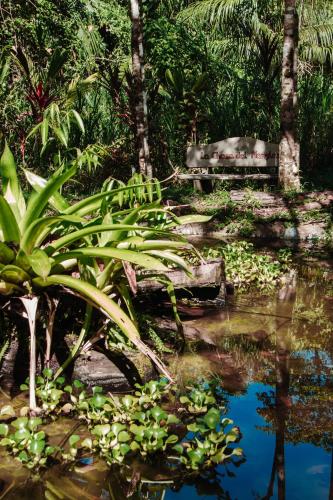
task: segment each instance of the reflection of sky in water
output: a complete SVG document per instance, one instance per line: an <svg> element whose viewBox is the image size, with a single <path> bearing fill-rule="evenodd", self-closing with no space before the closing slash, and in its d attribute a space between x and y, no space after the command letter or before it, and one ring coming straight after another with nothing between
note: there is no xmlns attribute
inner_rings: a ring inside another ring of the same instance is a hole
<svg viewBox="0 0 333 500"><path fill-rule="evenodd" d="M323 365L329 368L333 368L332 362L332 358L328 352L317 350L316 352L316 356L320 359ZM293 353L294 358L298 357L307 361L311 361L315 356L313 351L311 350L301 350L303 351L298 351Z"/></svg>
<svg viewBox="0 0 333 500"><path fill-rule="evenodd" d="M247 461L238 468L229 465L230 471L235 472L235 477L222 477L221 485L224 490L228 491L232 500L261 499L266 493L270 479L275 447L275 434L267 434L256 427L264 425L265 421L256 411L261 405L257 398L257 392L272 391L272 387L258 383L249 385L247 394L230 398L228 416L234 419L236 425L240 426L243 436L240 445L245 451ZM286 443L285 448L286 476L286 500L328 500L331 462L331 455L320 448L307 444L294 445ZM174 498L181 499L203 498L211 499L213 496L198 495L194 487L185 486L178 492L167 491L165 500ZM275 480L273 500L277 498L277 484ZM220 472L224 473L224 467L219 467Z"/></svg>

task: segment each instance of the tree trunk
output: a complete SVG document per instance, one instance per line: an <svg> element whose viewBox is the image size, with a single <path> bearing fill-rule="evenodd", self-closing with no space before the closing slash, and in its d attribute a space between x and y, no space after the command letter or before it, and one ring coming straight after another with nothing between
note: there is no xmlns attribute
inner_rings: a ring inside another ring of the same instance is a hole
<svg viewBox="0 0 333 500"><path fill-rule="evenodd" d="M298 17L296 9L296 0L285 0L284 31L284 38L282 68L281 93L281 139L279 151L279 181L282 187L287 190L300 188L299 169L299 146L296 135L297 101L297 59L298 37Z"/></svg>
<svg viewBox="0 0 333 500"><path fill-rule="evenodd" d="M132 27L132 69L135 100L136 139L138 154L139 168L141 173L146 175L151 178L153 174L150 159L150 155L148 137L148 124L147 97L144 86L144 81L145 75L143 54L143 32L140 14L140 0L131 0L130 4Z"/></svg>

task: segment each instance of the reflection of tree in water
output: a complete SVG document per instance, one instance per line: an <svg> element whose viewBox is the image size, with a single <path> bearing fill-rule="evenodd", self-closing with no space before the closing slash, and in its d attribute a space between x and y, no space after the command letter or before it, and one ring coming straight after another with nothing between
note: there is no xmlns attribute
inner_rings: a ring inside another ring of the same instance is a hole
<svg viewBox="0 0 333 500"><path fill-rule="evenodd" d="M227 475L232 477L236 475L228 469L228 465L224 466L225 473L221 473L221 468L218 469L214 468L201 473L184 473L180 475L176 469L171 470L164 466L156 469L156 464L149 467L147 464L142 465L131 471L132 476L128 476L128 471L124 468L115 469L110 473L108 484L109 492L112 492L111 498L115 500L124 500L127 498L134 500L163 500L166 492L169 489L174 492L180 492L184 486L191 486L195 489L197 496L210 496L218 500L233 500L229 492L224 490L222 486L223 478ZM237 467L244 461L239 461L233 465Z"/></svg>
<svg viewBox="0 0 333 500"><path fill-rule="evenodd" d="M276 325L275 372L269 374L265 383L275 386L275 391L265 392L258 394L258 399L264 404L257 411L269 424L260 428L268 432L275 432L275 447L271 475L266 495L262 499L269 499L273 494L275 478L277 477L278 493L279 500L286 499L285 464L285 442L300 443L309 443L330 450L332 446L333 426L332 383L330 379L330 370L327 366L332 366L332 355L317 348L327 348L329 343L327 339L327 322L321 322L311 321L311 315L307 313L308 328L304 330L304 325L294 321L288 330L283 332L278 320ZM295 293L289 290L278 303L279 312L292 315ZM314 327L319 326L314 337L304 337L304 333L311 333L311 323ZM301 327L304 332L300 340L300 331ZM301 309L298 301L297 306L297 313ZM331 494L333 494L332 481L331 477ZM306 310L306 302L302 308ZM300 348L303 352L297 353ZM297 352L291 355L291 351Z"/></svg>

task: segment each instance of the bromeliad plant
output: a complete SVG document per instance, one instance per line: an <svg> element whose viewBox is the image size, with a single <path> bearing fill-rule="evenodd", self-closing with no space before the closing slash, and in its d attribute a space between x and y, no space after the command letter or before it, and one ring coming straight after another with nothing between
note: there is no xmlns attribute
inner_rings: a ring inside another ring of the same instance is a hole
<svg viewBox="0 0 333 500"><path fill-rule="evenodd" d="M6 296L6 307L10 302L7 298L19 298L24 306L30 329L30 407L33 412L37 410L35 391L36 353L36 318L41 296L47 296L49 308L49 320L46 333L46 365L51 357L52 329L58 300L49 298L47 293L51 287L58 286L78 296L87 303L85 319L78 341L73 350L67 364L77 355L89 331L93 308L98 309L108 320L112 328L120 332L137 348L150 358L171 381L171 376L161 361L140 338L129 290L129 283L133 292L136 288L136 266L161 274L171 265L181 267L188 272L186 261L176 253L180 250L191 249L191 245L172 235L168 228L177 223L174 216L170 224L165 216L165 210L156 202L134 208L119 210L119 193L126 191L127 187L103 191L70 206L58 191L76 172L76 166L60 169L47 181L29 171L23 171L34 190L26 202L18 178L14 158L7 143L0 162L3 193L0 197L0 296ZM101 209L103 198L109 201L109 210ZM153 214L163 214L162 221L156 224Z"/></svg>

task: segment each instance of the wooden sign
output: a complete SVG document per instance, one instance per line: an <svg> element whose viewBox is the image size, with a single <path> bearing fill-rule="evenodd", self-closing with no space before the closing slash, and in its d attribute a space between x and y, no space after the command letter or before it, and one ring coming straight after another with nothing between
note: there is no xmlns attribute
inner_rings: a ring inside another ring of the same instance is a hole
<svg viewBox="0 0 333 500"><path fill-rule="evenodd" d="M187 149L187 159L186 163L189 168L202 168L223 166L226 167L278 167L279 154L279 146L276 144L265 142L261 140L247 137L233 137L212 144L204 145L192 146Z"/></svg>

